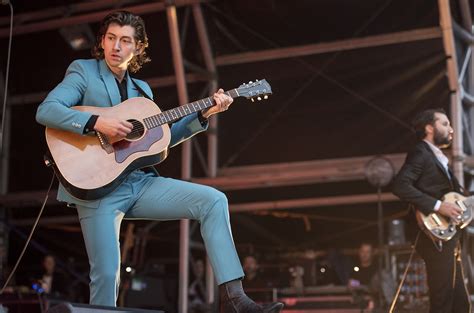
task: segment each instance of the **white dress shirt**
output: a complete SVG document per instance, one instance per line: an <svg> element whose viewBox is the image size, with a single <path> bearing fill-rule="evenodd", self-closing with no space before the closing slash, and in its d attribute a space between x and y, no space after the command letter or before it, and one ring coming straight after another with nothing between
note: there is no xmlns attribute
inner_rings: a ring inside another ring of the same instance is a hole
<svg viewBox="0 0 474 313"><path fill-rule="evenodd" d="M431 149L440 163L441 163L445 170L449 178L451 178L450 175L448 168L449 159L447 157L439 148L430 142L426 140L424 140L428 145ZM441 201L439 199L434 206L434 211L438 211L441 205Z"/></svg>

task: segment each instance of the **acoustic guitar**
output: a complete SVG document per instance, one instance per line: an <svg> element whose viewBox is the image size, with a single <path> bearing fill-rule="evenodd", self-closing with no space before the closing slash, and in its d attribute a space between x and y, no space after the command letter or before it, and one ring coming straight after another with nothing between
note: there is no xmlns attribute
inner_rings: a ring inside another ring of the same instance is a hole
<svg viewBox="0 0 474 313"><path fill-rule="evenodd" d="M52 158L53 167L60 181L67 191L77 198L85 200L94 200L102 197L114 190L131 171L160 163L167 157L171 136L169 124L183 117L215 105L213 99L209 97L162 112L154 102L143 97L132 98L112 107L75 106L71 109L92 113L96 115L112 117L129 121L133 126L132 131L123 139L109 138L97 131L94 135L83 135L53 128L46 128L45 132L47 144ZM244 97L253 101L265 99L272 93L269 83L265 79L258 81L246 83L225 93L233 98Z"/></svg>

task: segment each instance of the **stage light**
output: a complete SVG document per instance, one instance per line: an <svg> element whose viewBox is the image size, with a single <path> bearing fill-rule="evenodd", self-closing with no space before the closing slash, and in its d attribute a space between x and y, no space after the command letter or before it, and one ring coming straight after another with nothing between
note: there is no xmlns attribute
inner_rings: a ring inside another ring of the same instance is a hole
<svg viewBox="0 0 474 313"><path fill-rule="evenodd" d="M133 267L127 266L125 270L126 270L127 273L131 273L133 269L131 268Z"/></svg>
<svg viewBox="0 0 474 313"><path fill-rule="evenodd" d="M359 272L360 268L359 270L359 267L355 266L354 269L355 272Z"/></svg>
<svg viewBox="0 0 474 313"><path fill-rule="evenodd" d="M76 25L64 27L59 30L59 31L62 36L71 47L74 50L79 50L90 49L93 45L94 41L94 37L89 25L87 24L79 24L81 25Z"/></svg>

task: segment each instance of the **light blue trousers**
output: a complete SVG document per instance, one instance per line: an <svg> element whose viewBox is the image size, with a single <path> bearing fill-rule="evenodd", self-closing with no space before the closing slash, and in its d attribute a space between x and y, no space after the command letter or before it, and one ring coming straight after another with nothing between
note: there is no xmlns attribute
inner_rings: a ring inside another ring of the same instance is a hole
<svg viewBox="0 0 474 313"><path fill-rule="evenodd" d="M244 276L232 237L227 199L223 193L213 188L170 178L158 177L138 171L131 173L123 183L112 193L102 199L98 208L90 208L82 206L77 207L90 265L90 303L97 305L115 306L118 294L120 267L120 254L119 237L121 221L125 219L142 219L163 220L192 219L200 222L202 236L218 285Z"/></svg>

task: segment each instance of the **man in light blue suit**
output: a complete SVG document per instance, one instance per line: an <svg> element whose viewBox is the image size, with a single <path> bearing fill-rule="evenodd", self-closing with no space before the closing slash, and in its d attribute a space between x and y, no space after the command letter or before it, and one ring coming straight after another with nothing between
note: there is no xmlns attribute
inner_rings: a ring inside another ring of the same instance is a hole
<svg viewBox="0 0 474 313"><path fill-rule="evenodd" d="M75 198L60 185L58 192L58 199L73 205L77 208L90 265L90 304L115 306L118 293L120 261L119 235L121 222L124 218L165 220L186 218L198 220L201 225L201 232L221 293L221 312L279 312L283 305L277 302L263 307L254 303L242 290L241 280L244 276L234 244L230 226L227 198L224 194L210 187L159 176L155 173L135 170L112 192L98 200L88 201ZM96 131L111 137L125 137L132 129L132 124L125 120L72 110L71 106L82 105L111 107L129 98L142 96L153 99L152 91L146 82L131 78L129 72L137 72L149 59L144 51L149 44L142 18L125 11L110 13L102 22L94 51L95 59L74 61L69 67L62 82L50 92L37 111L37 121L46 126L86 135L91 132ZM170 148L207 129L208 116L227 110L233 100L220 89L213 96L215 105L198 113L191 114L174 123L171 128L171 139Z"/></svg>

